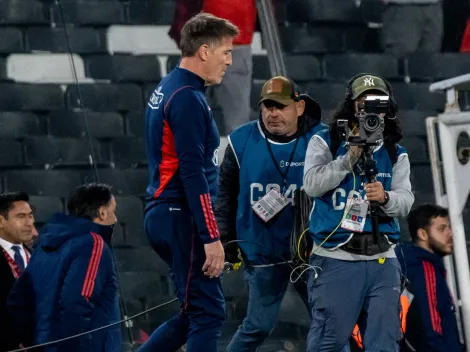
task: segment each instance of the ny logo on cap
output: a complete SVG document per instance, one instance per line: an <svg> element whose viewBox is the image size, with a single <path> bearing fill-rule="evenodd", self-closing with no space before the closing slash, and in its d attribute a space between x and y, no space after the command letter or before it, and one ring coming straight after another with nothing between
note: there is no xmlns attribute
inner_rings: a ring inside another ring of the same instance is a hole
<svg viewBox="0 0 470 352"><path fill-rule="evenodd" d="M280 80L276 80L272 79L274 80L269 81L267 86L266 93L266 94L275 93L280 93L282 92L283 82Z"/></svg>
<svg viewBox="0 0 470 352"><path fill-rule="evenodd" d="M374 79L371 77L366 77L364 80L364 85L367 86L375 86Z"/></svg>

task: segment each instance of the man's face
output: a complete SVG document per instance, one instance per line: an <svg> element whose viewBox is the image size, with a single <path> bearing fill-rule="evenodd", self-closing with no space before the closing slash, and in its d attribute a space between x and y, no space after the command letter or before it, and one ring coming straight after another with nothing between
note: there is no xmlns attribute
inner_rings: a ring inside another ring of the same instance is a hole
<svg viewBox="0 0 470 352"><path fill-rule="evenodd" d="M448 217L438 217L431 219L431 223L427 232L428 237L427 240L427 244L430 250L434 253L444 256L452 254L453 248L453 234Z"/></svg>
<svg viewBox="0 0 470 352"><path fill-rule="evenodd" d="M95 222L100 224L102 225L109 226L113 225L117 222L116 209L117 205L114 197L114 195L108 205L100 207L99 211L99 215L95 220Z"/></svg>
<svg viewBox="0 0 470 352"><path fill-rule="evenodd" d="M355 114L357 114L359 111L359 104L364 103L367 97L373 97L382 96L386 96L383 94L369 93L365 93L355 100L354 105L355 110ZM381 116L379 117L385 118L386 113L382 113L378 115Z"/></svg>
<svg viewBox="0 0 470 352"><path fill-rule="evenodd" d="M15 244L21 244L30 242L33 238L34 230L35 232L34 223L34 217L33 212L29 204L24 201L18 201L13 203L12 208L8 213L7 217L0 216L0 230L4 239Z"/></svg>
<svg viewBox="0 0 470 352"><path fill-rule="evenodd" d="M204 55L206 59L205 61L206 71L206 77L204 77L206 84L211 85L220 84L228 66L232 65L232 61L233 37L224 37L219 41L221 42L208 46Z"/></svg>
<svg viewBox="0 0 470 352"><path fill-rule="evenodd" d="M272 134L287 136L293 135L297 131L298 117L303 114L305 107L305 102L302 100L298 102L293 102L288 105L283 105L271 100L264 100L261 104L262 121L267 130Z"/></svg>

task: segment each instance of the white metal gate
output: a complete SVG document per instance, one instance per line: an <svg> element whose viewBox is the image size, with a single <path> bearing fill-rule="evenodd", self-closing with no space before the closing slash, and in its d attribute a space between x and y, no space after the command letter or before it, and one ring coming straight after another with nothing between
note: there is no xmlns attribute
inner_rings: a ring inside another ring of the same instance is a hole
<svg viewBox="0 0 470 352"><path fill-rule="evenodd" d="M446 104L444 113L434 117L427 117L426 122L429 149L433 178L435 195L437 204L448 208L454 235L454 255L445 258L445 263L448 275L447 280L458 308L458 320L461 337L465 342L467 347L470 347L470 269L467 250L467 244L463 219L463 211L470 192L470 162L463 164L459 161L459 155L469 150L457 150L457 141L461 133L466 133L470 138L470 112L461 112L458 101L458 91L470 90L470 74L468 74L443 81L434 83L430 87L431 92L446 93Z"/></svg>

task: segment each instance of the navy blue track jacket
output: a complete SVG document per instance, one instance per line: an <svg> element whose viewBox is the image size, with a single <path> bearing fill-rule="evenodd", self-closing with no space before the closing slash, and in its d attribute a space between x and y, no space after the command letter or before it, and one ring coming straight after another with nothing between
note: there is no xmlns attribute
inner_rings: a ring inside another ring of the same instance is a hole
<svg viewBox="0 0 470 352"><path fill-rule="evenodd" d="M102 226L82 218L73 217L63 214L55 214L39 235L39 242L23 275L18 279L9 296L8 309L22 343L30 346L68 337L119 321L118 288L116 271L111 250L109 246L112 230L110 226ZM121 329L119 325L45 348L43 352L117 352L122 351Z"/></svg>
<svg viewBox="0 0 470 352"><path fill-rule="evenodd" d="M200 237L204 243L210 243L218 240L220 236L213 212L212 205L217 194L218 174L218 161L217 156L220 140L218 130L205 97L205 81L197 75L185 69L177 67L171 73L164 77L149 99L145 117L145 126L147 154L149 162L150 183L147 189L148 196L158 202L181 201L188 204L197 226Z"/></svg>
<svg viewBox="0 0 470 352"><path fill-rule="evenodd" d="M414 296L407 315L407 324L405 337L417 352L459 352L463 351L459 340L459 336L455 313L455 306L446 281L446 271L441 257L415 245L410 244L397 247L396 252L402 266L403 273L410 282L409 290ZM409 351L406 344L404 350Z"/></svg>

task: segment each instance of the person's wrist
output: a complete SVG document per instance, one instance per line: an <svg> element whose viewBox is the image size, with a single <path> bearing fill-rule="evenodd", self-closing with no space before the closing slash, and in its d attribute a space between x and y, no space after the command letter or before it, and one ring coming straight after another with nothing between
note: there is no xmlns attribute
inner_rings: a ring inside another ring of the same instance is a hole
<svg viewBox="0 0 470 352"><path fill-rule="evenodd" d="M389 194L388 192L384 191L384 199L381 203L380 201L379 204L380 206L384 206L388 203L390 199Z"/></svg>

